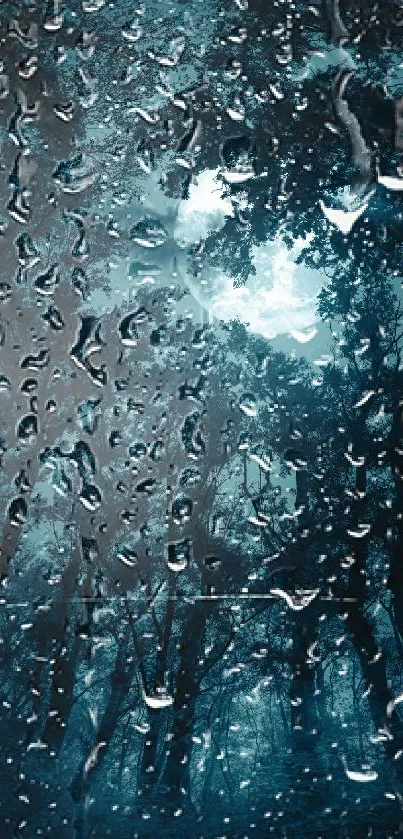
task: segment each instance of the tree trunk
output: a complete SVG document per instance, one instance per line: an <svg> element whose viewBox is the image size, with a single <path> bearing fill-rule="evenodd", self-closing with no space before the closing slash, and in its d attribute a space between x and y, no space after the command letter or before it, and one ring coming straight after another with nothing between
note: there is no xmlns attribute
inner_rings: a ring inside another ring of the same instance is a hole
<svg viewBox="0 0 403 839"><path fill-rule="evenodd" d="M316 622L313 615L306 614L306 609L301 615L295 616L292 625L293 646L291 660L292 672L290 690L291 712L291 730L293 750L298 753L302 751L312 753L316 748L320 726L317 704L315 694L315 667L309 660L309 649L316 640Z"/></svg>
<svg viewBox="0 0 403 839"><path fill-rule="evenodd" d="M188 810L192 808L190 793L190 763L192 751L192 736L195 717L196 704L199 694L200 682L198 673L207 616L206 607L204 601L198 601L192 608L191 615L185 623L179 651L179 666L176 680L170 745L167 754L160 781L170 807L174 809L180 808Z"/></svg>
<svg viewBox="0 0 403 839"><path fill-rule="evenodd" d="M375 639L373 626L365 614L366 579L357 560L350 570L348 587L349 597L354 598L354 602L349 602L347 610L347 625L360 663L363 676L370 691L368 697L369 708L376 731L382 728L388 729L393 736L393 740L386 739L384 743L385 751L388 757L393 759L399 749L403 748L403 734L401 721L394 709L388 717L387 708L392 701L392 697L388 683L385 662L383 655L380 651ZM397 770L400 764L395 763Z"/></svg>
<svg viewBox="0 0 403 839"><path fill-rule="evenodd" d="M61 596L61 602L55 604L51 607L57 611L58 630L58 645L56 658L53 670L50 695L49 710L42 734L42 739L56 755L60 753L66 733L68 720L73 706L76 671L82 647L82 639L78 634L74 637L72 645L68 647L68 625L69 621L68 612L77 586L77 582L81 561L81 553L77 544L73 551L72 558L63 576Z"/></svg>
<svg viewBox="0 0 403 839"><path fill-rule="evenodd" d="M312 754L317 746L319 729L318 708L315 693L316 684L315 675L316 663L309 654L317 639L316 603L298 612L292 613L291 626L292 641L291 668L292 673L290 689L292 749L295 753L306 752ZM304 465L305 458L305 444L295 460L296 470L296 495L295 506L298 513L298 539L294 550L303 555L306 541L312 523L309 508L309 494L308 475ZM304 562L300 560L299 581L303 589L306 584L306 573Z"/></svg>
<svg viewBox="0 0 403 839"><path fill-rule="evenodd" d="M75 821L76 835L80 837L85 835L83 825L86 813L85 800L91 784L103 763L120 718L123 704L126 698L138 665L134 656L128 663L129 636L128 632L121 643L116 656L114 669L111 675L111 689L108 701L101 722L94 739L88 752L84 754L70 786L71 795L75 805L76 817Z"/></svg>
<svg viewBox="0 0 403 839"><path fill-rule="evenodd" d="M48 745L50 750L54 755L58 755L61 751L67 730L67 725L74 702L74 691L77 666L82 646L81 638L75 638L71 650L65 644L65 640L61 643L54 667L54 673L52 680L49 711L42 734L42 741Z"/></svg>
<svg viewBox="0 0 403 839"><path fill-rule="evenodd" d="M363 522L367 486L365 461L361 466L356 467L356 499L353 505L352 531L356 536L350 535L352 546L353 563L350 568L348 579L348 602L342 602L342 608L347 614L347 624L354 647L360 662L362 673L369 689L368 700L370 712L376 730L387 729L393 737L384 740L385 754L394 761L394 766L399 778L403 781L403 772L398 761L394 760L396 753L403 748L403 733L400 718L394 709L388 682L384 657L377 645L373 626L365 613L367 594L367 574L366 570L368 546L368 537L359 532L358 525ZM355 447L355 458L362 456L361 445ZM388 716L388 705L391 710Z"/></svg>
<svg viewBox="0 0 403 839"><path fill-rule="evenodd" d="M291 720L291 754L287 761L291 789L295 790L294 807L298 818L312 809L323 806L322 796L317 785L312 780L324 774L319 748L321 729L316 696L316 672L317 664L310 652L317 640L317 606L315 602L298 612L290 612L290 627L292 642L291 661L291 680L289 689ZM309 477L305 464L307 460L306 452L307 447L304 441L294 461L296 468L296 496L295 505L298 516L298 536L291 549L297 558L297 572L294 576L293 587L303 589L312 587L308 570L310 563L308 540L313 527L312 515L310 510Z"/></svg>
<svg viewBox="0 0 403 839"><path fill-rule="evenodd" d="M389 460L395 487L395 502L394 506L396 533L392 546L389 579L389 586L392 593L392 601L396 625L400 635L403 640L403 402L399 402L393 417L389 443Z"/></svg>
<svg viewBox="0 0 403 839"><path fill-rule="evenodd" d="M155 710L149 710L147 718L148 732L145 734L138 774L137 794L139 815L145 814L149 815L154 806L154 799L156 787L158 779L158 745L160 740L161 722L161 711Z"/></svg>
<svg viewBox="0 0 403 839"><path fill-rule="evenodd" d="M148 709L147 721L148 729L145 735L139 768L137 794L140 811L149 812L153 805L153 800L161 766L161 756L158 748L161 737L161 723L165 718L165 714L161 715L161 711ZM174 614L173 599L175 584L171 576L169 587L169 591L172 598L168 600L165 624L156 658L154 689L155 694L166 686L166 668L168 651L172 628Z"/></svg>

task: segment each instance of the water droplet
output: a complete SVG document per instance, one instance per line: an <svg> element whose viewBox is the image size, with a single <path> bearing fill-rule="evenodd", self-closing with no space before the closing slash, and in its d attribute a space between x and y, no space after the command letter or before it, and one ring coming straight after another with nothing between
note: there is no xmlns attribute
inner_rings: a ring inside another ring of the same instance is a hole
<svg viewBox="0 0 403 839"><path fill-rule="evenodd" d="M36 437L38 433L38 419L36 414L26 414L20 421L18 425L17 432L18 439L23 442L28 443L32 443Z"/></svg>
<svg viewBox="0 0 403 839"><path fill-rule="evenodd" d="M134 241L135 243L144 248L155 248L164 245L167 240L167 233L161 222L155 219L150 218L146 218L139 221L130 231L130 236Z"/></svg>
<svg viewBox="0 0 403 839"><path fill-rule="evenodd" d="M27 503L23 497L17 497L10 502L8 509L8 517L10 522L12 526L18 527L24 524L26 520L27 512Z"/></svg>

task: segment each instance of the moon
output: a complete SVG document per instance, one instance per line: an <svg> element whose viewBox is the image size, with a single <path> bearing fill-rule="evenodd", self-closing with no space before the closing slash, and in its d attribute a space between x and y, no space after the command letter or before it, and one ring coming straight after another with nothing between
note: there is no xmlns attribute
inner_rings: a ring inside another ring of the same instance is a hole
<svg viewBox="0 0 403 839"><path fill-rule="evenodd" d="M225 321L238 320L252 332L272 340L280 335L289 335L302 343L309 341L316 335L315 323L319 320L316 312L318 295L324 284L324 274L296 264L296 259L303 248L309 245L312 237L296 240L292 249L287 249L279 237L253 248L251 257L256 272L247 277L244 285L235 288L232 278L223 272L219 266L202 270L197 279L186 276L186 282L193 296L209 313L211 318ZM180 247L184 249L218 231L224 226L227 216L234 216L234 208L225 191L219 170L206 170L190 185L188 198L179 204L174 236Z"/></svg>

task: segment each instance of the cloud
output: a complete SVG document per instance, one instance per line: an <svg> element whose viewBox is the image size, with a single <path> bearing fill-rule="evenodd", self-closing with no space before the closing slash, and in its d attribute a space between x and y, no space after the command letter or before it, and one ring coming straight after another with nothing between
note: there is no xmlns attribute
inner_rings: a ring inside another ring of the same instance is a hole
<svg viewBox="0 0 403 839"><path fill-rule="evenodd" d="M318 294L323 285L324 278L322 273L295 264L296 257L303 247L309 243L309 239L297 241L293 249L288 251L281 240L277 239L253 248L252 257L256 273L248 277L244 286L234 287L232 278L220 271L219 267L211 268L200 275L197 281L189 279L189 284L194 297L209 311L212 316L225 321L238 320L248 326L249 330L270 339L283 334L291 335L299 342L305 342L312 339L316 333L314 326L318 319L316 312Z"/></svg>
<svg viewBox="0 0 403 839"><path fill-rule="evenodd" d="M185 247L205 238L210 234L221 229L225 223L226 217L234 215L232 203L225 195L224 186L217 180L218 170L204 170L190 186L188 199L180 202L174 233L174 237L181 247Z"/></svg>

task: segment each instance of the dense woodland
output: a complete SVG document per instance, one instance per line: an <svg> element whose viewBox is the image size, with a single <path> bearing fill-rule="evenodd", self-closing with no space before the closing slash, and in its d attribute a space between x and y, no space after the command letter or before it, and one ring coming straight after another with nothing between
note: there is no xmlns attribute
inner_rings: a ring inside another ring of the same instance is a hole
<svg viewBox="0 0 403 839"><path fill-rule="evenodd" d="M262 2L254 0L130 2L5 0L1 5L0 131L1 247L0 319L1 587L0 610L0 826L4 839L44 836L83 839L310 837L393 837L403 831L403 453L402 144L399 112L402 8L399 2ZM305 242L297 261L324 275L317 311L325 339L313 363L299 350L288 354L238 321L207 323L188 290L219 265L239 288L254 270L253 249L276 236L290 250L297 239ZM186 247L174 237L178 207L200 172L213 169L234 210L221 228ZM329 207L341 212L346 228L334 222Z"/></svg>

